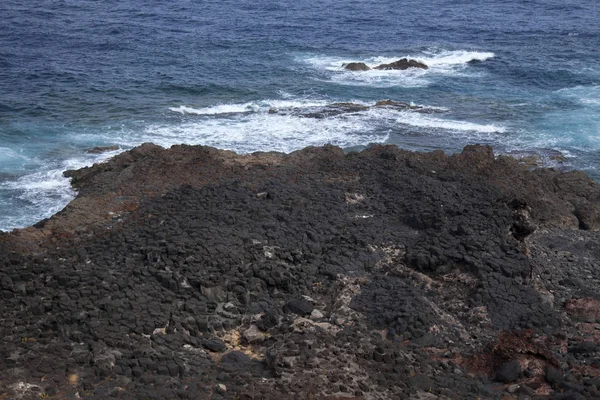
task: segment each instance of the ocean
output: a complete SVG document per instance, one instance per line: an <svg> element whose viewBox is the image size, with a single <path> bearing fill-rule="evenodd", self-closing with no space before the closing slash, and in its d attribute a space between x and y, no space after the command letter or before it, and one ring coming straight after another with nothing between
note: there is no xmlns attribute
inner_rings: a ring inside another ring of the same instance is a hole
<svg viewBox="0 0 600 400"><path fill-rule="evenodd" d="M390 143L409 150L455 152L472 143L492 144L497 154L534 155L554 168L583 170L600 180L600 3L596 0L451 0L433 0L426 2L300 0L294 1L250 1L62 0L1 1L0 8L0 231L26 227L60 210L76 195L62 171L92 165L147 141L167 147L179 143L210 145L243 153L274 150L288 152L312 145L335 144L353 152L374 143ZM347 71L342 66L349 62L363 62L372 66L406 57L425 63L430 69ZM342 113L318 113L339 102L369 106ZM413 108L372 107L379 100L407 101ZM87 153L94 146L116 146L120 149L99 154Z"/></svg>

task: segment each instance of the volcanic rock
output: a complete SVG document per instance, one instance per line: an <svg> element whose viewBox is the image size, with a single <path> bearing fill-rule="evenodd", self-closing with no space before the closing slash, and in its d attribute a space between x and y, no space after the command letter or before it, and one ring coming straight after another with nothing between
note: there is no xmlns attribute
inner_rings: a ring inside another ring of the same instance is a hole
<svg viewBox="0 0 600 400"><path fill-rule="evenodd" d="M350 62L352 63L345 64L344 68L347 70L354 71L366 71L371 69L369 66L364 63L360 62Z"/></svg>
<svg viewBox="0 0 600 400"><path fill-rule="evenodd" d="M600 351L600 344L589 341L586 341L569 347L568 350L570 353L577 354L595 353L599 351Z"/></svg>
<svg viewBox="0 0 600 400"><path fill-rule="evenodd" d="M373 145L360 153L347 153L334 146L312 147L288 154L258 153L243 155L203 146L176 146L166 149L147 143L92 167L66 172L79 194L65 209L36 226L0 235L0 398L107 398L190 399L207 392L218 398L328 398L499 398L506 393L504 384L489 383L494 379L520 386L514 393L596 397L599 372L600 237L596 217L600 211L600 186L581 172L530 168L511 157L495 155L490 147L473 145L456 154L406 152L394 146ZM336 105L337 109L360 109L349 105ZM559 368L569 368L566 378Z"/></svg>
<svg viewBox="0 0 600 400"><path fill-rule="evenodd" d="M302 316L306 316L311 314L314 309L314 305L308 301L304 299L295 299L285 304L284 309L285 311L293 313Z"/></svg>
<svg viewBox="0 0 600 400"><path fill-rule="evenodd" d="M251 361L250 357L244 353L240 351L235 350L227 353L222 357L221 362L224 364L229 364L241 368L243 367Z"/></svg>
<svg viewBox="0 0 600 400"><path fill-rule="evenodd" d="M375 106L378 107L391 107L403 109L409 108L411 107L409 103L403 102L398 102L394 101L387 99L389 100L383 100L376 102Z"/></svg>
<svg viewBox="0 0 600 400"><path fill-rule="evenodd" d="M429 69L429 67L425 64L412 59L403 58L388 64L382 64L378 66L374 67L374 69L381 70L405 70L411 68Z"/></svg>
<svg viewBox="0 0 600 400"><path fill-rule="evenodd" d="M221 340L217 338L207 340L203 341L202 345L207 349L214 352L218 352L222 351L226 349L226 347L225 343Z"/></svg>
<svg viewBox="0 0 600 400"><path fill-rule="evenodd" d="M342 102L338 103L333 103L322 106L303 107L281 108L269 113L283 115L291 115L309 118L323 119L349 113L352 113L369 110L368 106L356 103L346 102Z"/></svg>
<svg viewBox="0 0 600 400"><path fill-rule="evenodd" d="M562 371L556 368L549 366L546 370L545 376L545 380L549 383L553 384L562 382L564 379L564 375Z"/></svg>
<svg viewBox="0 0 600 400"><path fill-rule="evenodd" d="M517 380L521 372L521 368L520 364L518 360L513 360L513 361L500 365L496 372L495 379L500 382L507 383L513 382Z"/></svg>
<svg viewBox="0 0 600 400"><path fill-rule="evenodd" d="M115 145L111 146L98 146L87 150L87 153L94 154L98 154L106 152L115 151L120 149L120 147Z"/></svg>
<svg viewBox="0 0 600 400"><path fill-rule="evenodd" d="M245 331L244 330L243 336L245 340L249 343L254 343L261 342L265 340L265 334L260 331L257 327L256 325L252 325L250 328Z"/></svg>

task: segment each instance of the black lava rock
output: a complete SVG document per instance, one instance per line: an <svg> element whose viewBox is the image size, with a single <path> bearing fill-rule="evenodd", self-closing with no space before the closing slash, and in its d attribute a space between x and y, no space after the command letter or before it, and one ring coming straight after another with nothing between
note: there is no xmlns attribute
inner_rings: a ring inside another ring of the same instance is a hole
<svg viewBox="0 0 600 400"><path fill-rule="evenodd" d="M248 355L240 351L235 350L227 353L222 357L221 361L221 365L225 370L229 371L233 371L241 369L246 367L250 363L251 359Z"/></svg>
<svg viewBox="0 0 600 400"><path fill-rule="evenodd" d="M284 311L294 313L301 316L306 316L311 314L315 307L312 303L304 299L297 299L287 302L284 307Z"/></svg>
<svg viewBox="0 0 600 400"><path fill-rule="evenodd" d="M258 328L262 331L266 331L278 325L279 321L277 313L273 310L269 310L263 314L259 320L256 324Z"/></svg>
<svg viewBox="0 0 600 400"><path fill-rule="evenodd" d="M206 340L201 344L207 349L214 352L219 352L224 351L226 347L225 343L221 340L217 338L211 338L213 339Z"/></svg>
<svg viewBox="0 0 600 400"><path fill-rule="evenodd" d="M562 382L564 379L564 375L562 371L556 368L549 366L546 370L545 379L548 383L553 384Z"/></svg>
<svg viewBox="0 0 600 400"><path fill-rule="evenodd" d="M568 353L578 354L597 353L600 349L600 345L597 344L593 342L582 342L568 348Z"/></svg>
<svg viewBox="0 0 600 400"><path fill-rule="evenodd" d="M433 381L430 378L425 375L421 374L418 374L414 376L409 378L409 384L412 388L423 391L427 392L432 390L434 385Z"/></svg>
<svg viewBox="0 0 600 400"><path fill-rule="evenodd" d="M517 359L503 364L496 370L495 380L499 382L508 383L513 382L517 380L521 372L521 368L520 364Z"/></svg>

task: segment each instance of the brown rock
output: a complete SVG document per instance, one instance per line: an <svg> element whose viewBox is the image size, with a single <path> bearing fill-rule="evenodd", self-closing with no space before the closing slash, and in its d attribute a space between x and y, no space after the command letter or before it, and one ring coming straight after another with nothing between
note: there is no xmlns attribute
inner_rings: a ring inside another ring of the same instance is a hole
<svg viewBox="0 0 600 400"><path fill-rule="evenodd" d="M600 301L590 298L580 298L578 299L573 299L568 301L565 307L565 310L570 317L575 320L593 323L600 319Z"/></svg>
<svg viewBox="0 0 600 400"><path fill-rule="evenodd" d="M519 160L522 164L532 168L535 167L539 166L541 162L540 157L535 155L532 155L528 156L524 156L520 158L519 159Z"/></svg>
<svg viewBox="0 0 600 400"><path fill-rule="evenodd" d="M559 155L554 155L550 157L550 159L559 163L563 163L566 162L567 159L565 155L561 154L557 154Z"/></svg>

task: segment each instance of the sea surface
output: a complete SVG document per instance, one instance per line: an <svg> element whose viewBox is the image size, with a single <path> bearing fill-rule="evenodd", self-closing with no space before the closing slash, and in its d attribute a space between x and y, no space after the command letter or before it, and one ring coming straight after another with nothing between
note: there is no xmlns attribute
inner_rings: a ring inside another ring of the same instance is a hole
<svg viewBox="0 0 600 400"><path fill-rule="evenodd" d="M498 154L537 155L551 167L582 169L599 180L600 144L600 2L596 0L431 0L426 2L301 0L292 1L134 0L1 0L0 5L0 231L28 226L62 209L75 195L62 171L90 165L145 142L168 146L181 143L208 145L244 153L269 150L289 152L311 145L333 144L355 151L374 143L392 143L407 150L459 152L465 144L483 143L492 145ZM384 98L424 107L427 113L378 107L320 118L310 118L302 113L342 101L371 105ZM351 72L343 69L344 62L364 62L372 66L406 57L427 63L429 70ZM88 154L90 147L118 145L119 150L101 154Z"/></svg>

